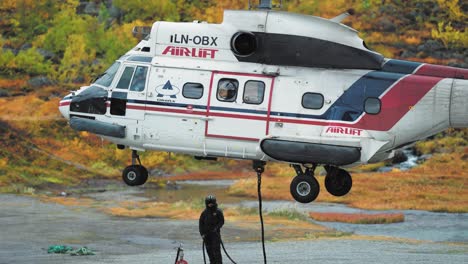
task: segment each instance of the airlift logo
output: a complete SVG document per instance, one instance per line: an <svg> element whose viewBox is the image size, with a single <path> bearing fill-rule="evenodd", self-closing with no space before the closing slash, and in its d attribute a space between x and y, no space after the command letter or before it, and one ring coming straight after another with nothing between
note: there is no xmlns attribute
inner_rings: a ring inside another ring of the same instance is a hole
<svg viewBox="0 0 468 264"><path fill-rule="evenodd" d="M344 127L338 127L332 126L327 128L325 132L326 133L337 134L352 135L357 136L361 136L362 131L363 130L359 129Z"/></svg>
<svg viewBox="0 0 468 264"><path fill-rule="evenodd" d="M199 48L189 48L183 47L167 46L163 52L162 51L162 55L166 55L168 54L174 56L188 57L197 58L209 58L214 59L216 55L217 49Z"/></svg>
<svg viewBox="0 0 468 264"><path fill-rule="evenodd" d="M170 102L174 102L174 100L164 99L163 98L167 96L168 96L172 99L176 99L177 98L176 96L180 91L181 90L177 87L172 85L169 80L163 85L160 85L155 88L156 92L158 93L157 97L158 97L157 101L163 101Z"/></svg>

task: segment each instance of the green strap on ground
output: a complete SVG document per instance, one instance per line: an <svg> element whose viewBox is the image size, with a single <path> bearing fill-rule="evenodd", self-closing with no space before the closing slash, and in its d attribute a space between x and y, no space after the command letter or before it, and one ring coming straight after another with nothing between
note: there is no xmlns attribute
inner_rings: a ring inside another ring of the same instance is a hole
<svg viewBox="0 0 468 264"><path fill-rule="evenodd" d="M72 247L64 245L52 245L51 247L50 245L47 251L50 255L51 253L62 254L68 254L68 253L72 256L92 255L95 255L95 253L86 247L82 247L78 249L74 250Z"/></svg>

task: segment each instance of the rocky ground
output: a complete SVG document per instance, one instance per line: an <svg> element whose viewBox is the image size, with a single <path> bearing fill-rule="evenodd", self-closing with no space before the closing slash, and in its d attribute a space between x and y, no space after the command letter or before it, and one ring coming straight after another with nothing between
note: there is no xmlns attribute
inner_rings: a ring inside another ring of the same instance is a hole
<svg viewBox="0 0 468 264"><path fill-rule="evenodd" d="M172 263L176 253L175 247L181 242L185 245L185 256L189 263L203 263L200 240L196 221L148 218L126 218L111 216L102 212L95 207L78 205L68 206L47 202L31 197L2 194L0 198L0 217L2 225L0 229L0 264L7 263ZM411 239L352 235L343 237L299 240L286 240L268 241L266 247L269 263L369 263L373 262L384 263L393 263L397 260L402 263L466 263L468 259L468 244L464 243L422 241ZM258 230L250 230L227 223L223 231L227 249L231 256L239 263L263 263ZM92 194L88 196L109 203L117 203L122 200L133 200L138 201L144 198L133 191L123 190L117 190ZM76 248L86 246L96 252L95 256L75 256L55 254L47 254L47 247L55 244L65 244Z"/></svg>

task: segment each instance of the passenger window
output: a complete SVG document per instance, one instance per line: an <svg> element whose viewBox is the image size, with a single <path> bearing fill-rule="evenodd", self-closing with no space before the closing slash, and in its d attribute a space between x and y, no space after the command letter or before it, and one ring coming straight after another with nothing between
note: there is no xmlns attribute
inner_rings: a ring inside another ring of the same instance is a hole
<svg viewBox="0 0 468 264"><path fill-rule="evenodd" d="M218 83L217 98L220 101L228 102L232 102L236 100L238 87L239 84L237 80L233 79L222 78Z"/></svg>
<svg viewBox="0 0 468 264"><path fill-rule="evenodd" d="M366 99L364 103L364 109L366 113L371 114L375 114L373 115L380 113L381 109L381 102L379 98L370 97Z"/></svg>
<svg viewBox="0 0 468 264"><path fill-rule="evenodd" d="M123 72L121 77L116 87L117 88L124 89L128 89L132 76L134 71L134 67L126 67Z"/></svg>
<svg viewBox="0 0 468 264"><path fill-rule="evenodd" d="M244 87L244 92L243 99L244 103L251 104L260 104L263 102L265 89L265 85L263 82L259 81L247 81Z"/></svg>
<svg viewBox="0 0 468 264"><path fill-rule="evenodd" d="M194 99L200 99L203 95L203 85L199 83L185 83L182 90L182 94L185 98Z"/></svg>
<svg viewBox="0 0 468 264"><path fill-rule="evenodd" d="M146 79L147 72L148 68L143 66L138 66L136 69L132 82L131 86L130 87L130 91L142 91L145 89Z"/></svg>
<svg viewBox="0 0 468 264"><path fill-rule="evenodd" d="M304 108L311 109L321 109L323 106L324 102L324 98L322 94L316 93L305 93L302 98L302 105Z"/></svg>

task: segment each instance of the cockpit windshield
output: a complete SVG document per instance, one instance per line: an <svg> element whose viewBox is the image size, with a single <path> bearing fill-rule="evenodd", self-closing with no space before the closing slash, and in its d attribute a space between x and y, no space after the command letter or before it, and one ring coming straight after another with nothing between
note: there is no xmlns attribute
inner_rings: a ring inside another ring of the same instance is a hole
<svg viewBox="0 0 468 264"><path fill-rule="evenodd" d="M112 66L105 71L106 72L99 76L98 76L94 83L97 84L107 87L109 87L111 84L120 66L120 62L115 62Z"/></svg>

